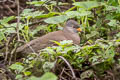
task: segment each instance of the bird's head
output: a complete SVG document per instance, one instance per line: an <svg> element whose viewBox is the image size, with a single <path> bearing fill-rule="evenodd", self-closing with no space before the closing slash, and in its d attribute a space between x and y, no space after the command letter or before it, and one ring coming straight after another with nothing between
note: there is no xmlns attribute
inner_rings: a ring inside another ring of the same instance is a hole
<svg viewBox="0 0 120 80"><path fill-rule="evenodd" d="M69 20L67 21L65 26L68 27L74 28L76 31L81 32L82 32L82 28L81 30L80 26L76 21L72 20Z"/></svg>

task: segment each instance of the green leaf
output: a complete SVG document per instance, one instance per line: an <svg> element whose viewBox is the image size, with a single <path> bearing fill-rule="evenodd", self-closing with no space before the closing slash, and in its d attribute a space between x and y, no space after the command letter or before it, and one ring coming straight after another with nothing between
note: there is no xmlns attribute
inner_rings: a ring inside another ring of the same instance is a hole
<svg viewBox="0 0 120 80"><path fill-rule="evenodd" d="M91 31L91 33L90 34L86 34L87 39L88 39L95 36L99 34L99 32L95 31Z"/></svg>
<svg viewBox="0 0 120 80"><path fill-rule="evenodd" d="M46 72L42 77L37 77L33 76L26 80L58 80L57 76L50 72Z"/></svg>
<svg viewBox="0 0 120 80"><path fill-rule="evenodd" d="M31 2L27 2L27 4L33 4L35 6L40 6L46 1L33 1Z"/></svg>
<svg viewBox="0 0 120 80"><path fill-rule="evenodd" d="M43 49L43 51L48 53L51 54L55 54L54 48L53 50L51 47L46 47L48 48Z"/></svg>
<svg viewBox="0 0 120 80"><path fill-rule="evenodd" d="M9 25L9 27L14 28L18 27L17 26L17 23L13 23ZM25 25L21 23L19 23L19 30L22 30Z"/></svg>
<svg viewBox="0 0 120 80"><path fill-rule="evenodd" d="M118 1L119 0L108 0L108 4L110 5L117 6L119 4Z"/></svg>
<svg viewBox="0 0 120 80"><path fill-rule="evenodd" d="M55 12L50 12L47 14L42 14L38 16L35 17L38 18L44 18L53 17L55 15L59 15L61 13Z"/></svg>
<svg viewBox="0 0 120 80"><path fill-rule="evenodd" d="M11 65L10 68L11 69L16 70L20 72L25 68L20 64L22 63L17 63L19 62L16 63Z"/></svg>
<svg viewBox="0 0 120 80"><path fill-rule="evenodd" d="M62 23L68 19L69 18L65 15L61 15L59 16L51 17L47 19L44 20L45 22L51 24L55 24Z"/></svg>
<svg viewBox="0 0 120 80"><path fill-rule="evenodd" d="M48 72L55 66L55 62L45 62L43 66L43 68L44 72Z"/></svg>
<svg viewBox="0 0 120 80"><path fill-rule="evenodd" d="M43 11L39 12L41 11L34 11L33 13L33 9L24 9L22 13L21 14L22 17L25 18L30 19L31 18L35 18L41 15L42 15Z"/></svg>
<svg viewBox="0 0 120 80"><path fill-rule="evenodd" d="M48 5L46 6L52 5L56 5L56 1L44 0L40 1L37 1L27 2L27 4L31 4L35 6ZM58 6L59 5L65 5L65 3L59 2ZM49 4L44 4L48 2L49 2Z"/></svg>
<svg viewBox="0 0 120 80"><path fill-rule="evenodd" d="M80 15L81 14L77 11L68 11L70 12L66 12L66 14L69 18L73 18Z"/></svg>
<svg viewBox="0 0 120 80"><path fill-rule="evenodd" d="M67 52L72 51L76 49L76 47L74 46L68 46L70 47L65 47L63 52L62 50L62 53L69 53Z"/></svg>
<svg viewBox="0 0 120 80"><path fill-rule="evenodd" d="M6 40L6 38L3 32L0 30L0 42L2 40Z"/></svg>
<svg viewBox="0 0 120 80"><path fill-rule="evenodd" d="M70 12L66 12L66 15L70 18L78 17L90 15L92 13L89 11L83 11L85 12L81 11L83 12L73 11L68 11Z"/></svg>
<svg viewBox="0 0 120 80"><path fill-rule="evenodd" d="M16 18L14 17L16 16L11 16L6 18L5 18L1 20L0 21L1 24L3 25L7 24L5 25L8 25L8 22Z"/></svg>
<svg viewBox="0 0 120 80"><path fill-rule="evenodd" d="M88 10L96 7L101 6L104 4L99 2L93 1L87 1L83 2L76 2L72 4L81 8L87 9Z"/></svg>
<svg viewBox="0 0 120 80"><path fill-rule="evenodd" d="M83 72L80 76L82 80L86 78L90 78L93 74L93 70L88 70L84 72Z"/></svg>
<svg viewBox="0 0 120 80"><path fill-rule="evenodd" d="M116 26L117 25L117 21L115 20L109 20L111 21L107 24L110 26Z"/></svg>
<svg viewBox="0 0 120 80"><path fill-rule="evenodd" d="M31 77L26 80L40 80L40 77L31 76Z"/></svg>
<svg viewBox="0 0 120 80"><path fill-rule="evenodd" d="M71 40L64 40L59 42L61 43L59 44L64 45L68 45L73 44L73 41Z"/></svg>
<svg viewBox="0 0 120 80"><path fill-rule="evenodd" d="M30 71L26 71L24 72L25 76L27 76L31 75L31 72Z"/></svg>
<svg viewBox="0 0 120 80"><path fill-rule="evenodd" d="M54 73L48 72L44 74L40 79L41 80L56 80L59 79L55 76L57 75L52 74Z"/></svg>
<svg viewBox="0 0 120 80"><path fill-rule="evenodd" d="M61 46L58 46L54 49L56 49L56 53L61 53L63 49Z"/></svg>
<svg viewBox="0 0 120 80"><path fill-rule="evenodd" d="M120 32L115 35L120 38Z"/></svg>
<svg viewBox="0 0 120 80"><path fill-rule="evenodd" d="M53 42L59 46L61 45L60 42L52 40L49 41Z"/></svg>
<svg viewBox="0 0 120 80"><path fill-rule="evenodd" d="M39 32L41 30L46 30L47 28L47 26L45 25L41 25L37 26L33 31L32 29L31 33L33 36Z"/></svg>
<svg viewBox="0 0 120 80"><path fill-rule="evenodd" d="M12 33L16 33L16 32L15 28L6 28L4 32L9 34Z"/></svg>
<svg viewBox="0 0 120 80"><path fill-rule="evenodd" d="M24 76L20 74L15 76L17 77L14 79L22 79L23 77Z"/></svg>
<svg viewBox="0 0 120 80"><path fill-rule="evenodd" d="M120 4L120 0L118 0L119 6Z"/></svg>

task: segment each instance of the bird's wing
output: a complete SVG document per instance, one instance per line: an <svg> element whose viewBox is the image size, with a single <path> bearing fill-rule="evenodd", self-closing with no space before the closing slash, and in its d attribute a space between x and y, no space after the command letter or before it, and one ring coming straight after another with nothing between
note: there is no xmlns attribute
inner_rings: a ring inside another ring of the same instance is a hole
<svg viewBox="0 0 120 80"><path fill-rule="evenodd" d="M59 41L64 40L66 40L65 36L64 36L62 31L54 31L56 32L52 32L47 34L43 36L33 40L29 42L24 45L19 47L16 51L18 53L19 52L24 53L37 52L37 51L46 47L54 45L54 44L51 40Z"/></svg>

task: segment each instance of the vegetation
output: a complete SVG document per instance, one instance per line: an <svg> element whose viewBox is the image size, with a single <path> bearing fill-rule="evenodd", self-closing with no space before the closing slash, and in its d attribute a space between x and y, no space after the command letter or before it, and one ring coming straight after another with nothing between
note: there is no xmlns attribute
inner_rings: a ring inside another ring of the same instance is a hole
<svg viewBox="0 0 120 80"><path fill-rule="evenodd" d="M2 60L4 60L4 62L9 63L8 67L11 71L11 72L15 74L15 78L19 80L55 80L59 79L66 80L66 79L70 80L74 79L83 80L87 79L92 80L118 80L120 79L119 75L120 75L119 69L120 71L120 15L120 0L95 0L81 1L77 2L77 0L72 0L72 2L68 3L59 2L55 1L48 0L44 1L40 0L42 1L35 1L27 2L26 4L35 8L33 9L24 9L20 14L20 16L14 16L4 17L4 18L0 20L0 47L2 47L0 50ZM83 33L79 33L80 35L81 40L80 45L74 45L72 41L71 40L58 42L56 41L52 41L59 46L56 46L48 47L44 49L40 50L39 54L31 53L25 57L21 57L20 59L16 59L15 51L17 47L21 45L21 41L22 42L28 42L37 37L47 33L62 29L63 23L70 19L75 19L80 24L83 31ZM20 19L20 22L16 22L16 19ZM20 42L18 39L18 34L20 37ZM62 7L67 7L67 9L63 9ZM16 32L18 28L19 32Z"/></svg>

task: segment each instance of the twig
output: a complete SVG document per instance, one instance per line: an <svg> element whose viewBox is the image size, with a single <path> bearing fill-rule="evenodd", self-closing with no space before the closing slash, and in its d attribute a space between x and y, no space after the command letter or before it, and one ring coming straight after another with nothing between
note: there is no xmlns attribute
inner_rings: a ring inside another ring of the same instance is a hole
<svg viewBox="0 0 120 80"><path fill-rule="evenodd" d="M62 11L59 6L56 5L55 7L61 12L62 12Z"/></svg>
<svg viewBox="0 0 120 80"><path fill-rule="evenodd" d="M72 78L72 77L68 72L64 71L65 74Z"/></svg>
<svg viewBox="0 0 120 80"><path fill-rule="evenodd" d="M113 80L115 80L115 75L109 71L107 71L108 74L113 77Z"/></svg>
<svg viewBox="0 0 120 80"><path fill-rule="evenodd" d="M8 5L4 5L5 8L9 10L12 14L16 14L15 13Z"/></svg>
<svg viewBox="0 0 120 80"><path fill-rule="evenodd" d="M56 6L58 6L59 0L56 0Z"/></svg>
<svg viewBox="0 0 120 80"><path fill-rule="evenodd" d="M74 79L76 78L76 77L71 65L69 63L64 57L60 56L57 58L60 58L67 64L71 71Z"/></svg>
<svg viewBox="0 0 120 80"><path fill-rule="evenodd" d="M30 26L40 23L44 21L44 19L41 19L41 20L34 22L28 25Z"/></svg>
<svg viewBox="0 0 120 80"><path fill-rule="evenodd" d="M36 53L34 49L33 49L31 45L27 44L26 45L33 51L31 52ZM18 42L26 43L26 42L21 40Z"/></svg>
<svg viewBox="0 0 120 80"><path fill-rule="evenodd" d="M18 17L17 18L17 33L18 41L20 41L19 29L20 17L20 7L19 0L16 0L17 6Z"/></svg>
<svg viewBox="0 0 120 80"><path fill-rule="evenodd" d="M62 11L59 6L59 0L56 0L56 4L55 6L61 13Z"/></svg>
<svg viewBox="0 0 120 80"><path fill-rule="evenodd" d="M30 49L31 49L33 53L36 53L34 49L33 49L31 45L27 44Z"/></svg>
<svg viewBox="0 0 120 80"><path fill-rule="evenodd" d="M51 0L45 0L45 1L40 7L47 3L51 2Z"/></svg>
<svg viewBox="0 0 120 80"><path fill-rule="evenodd" d="M61 78L63 73L65 69L66 68L63 68L61 74L60 72L60 76Z"/></svg>
<svg viewBox="0 0 120 80"><path fill-rule="evenodd" d="M17 42L14 49L11 51L9 61L9 66L11 63L11 61L13 57L14 52L15 53L14 60L16 60L16 53L15 52L17 48L18 44L18 42Z"/></svg>
<svg viewBox="0 0 120 80"><path fill-rule="evenodd" d="M63 77L62 76L60 80L68 80L66 79Z"/></svg>
<svg viewBox="0 0 120 80"><path fill-rule="evenodd" d="M10 40L10 38L8 38L6 45L6 50L4 62L6 62L8 58L8 55L9 51L8 53L9 48L8 47Z"/></svg>

